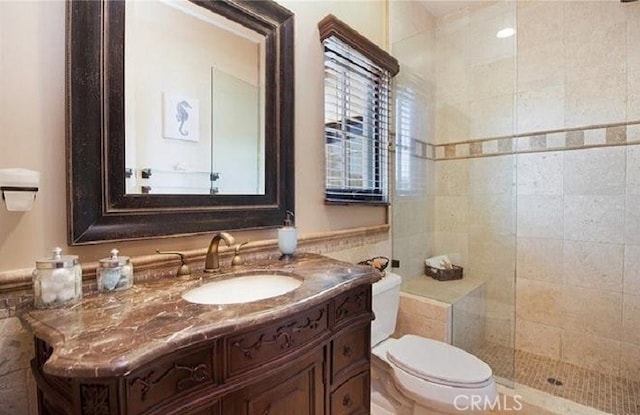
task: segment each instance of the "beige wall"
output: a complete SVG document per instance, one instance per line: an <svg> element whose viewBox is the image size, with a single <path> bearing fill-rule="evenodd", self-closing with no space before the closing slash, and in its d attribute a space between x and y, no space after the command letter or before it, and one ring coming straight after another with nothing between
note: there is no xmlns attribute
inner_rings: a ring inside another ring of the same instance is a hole
<svg viewBox="0 0 640 415"><path fill-rule="evenodd" d="M41 184L33 210L27 213L8 213L3 206L0 210L0 271L33 267L35 259L47 254L54 246L59 245L69 252L80 255L82 261L92 261L105 256L114 244L67 248L65 168L64 64L65 46L64 39L65 3L61 1L42 2L0 2L0 157L0 168L23 167L42 171ZM322 120L323 90L322 49L318 39L317 22L328 13L333 13L381 46L385 44L385 3L380 1L341 2L337 1L306 2L282 1L283 5L295 13L296 128L296 219L302 234L386 223L386 209L382 207L325 206L323 202L323 124ZM201 236L118 243L118 247L123 254L132 256L152 253L157 249L187 250L205 247L208 241L207 235ZM241 239L263 239L275 237L275 230L237 232Z"/></svg>
<svg viewBox="0 0 640 415"><path fill-rule="evenodd" d="M106 256L114 244L67 248L65 170L65 113L64 44L65 6L64 1L12 2L0 1L0 168L21 167L40 170L41 184L33 210L26 213L10 213L0 206L0 274L6 271L33 267L35 259L43 257L55 246L60 245L68 252L78 254L84 263ZM323 202L323 73L322 50L318 39L317 22L328 13L333 13L381 46L385 46L385 3L381 1L341 2L337 1L305 2L281 2L296 14L295 68L296 72L296 218L301 235L386 223L386 207L325 206ZM23 330L15 317L0 319L0 351L10 364L0 367L0 414L20 414L35 413L33 380L29 375L28 362L32 353L31 336ZM153 253L156 249L185 250L205 248L210 236L198 236L117 243L122 254L133 256ZM341 244L329 246L323 251L336 258L348 261L356 261L376 255L390 255L389 240L370 245L355 247ZM241 240L273 239L276 235L275 230L232 232Z"/></svg>

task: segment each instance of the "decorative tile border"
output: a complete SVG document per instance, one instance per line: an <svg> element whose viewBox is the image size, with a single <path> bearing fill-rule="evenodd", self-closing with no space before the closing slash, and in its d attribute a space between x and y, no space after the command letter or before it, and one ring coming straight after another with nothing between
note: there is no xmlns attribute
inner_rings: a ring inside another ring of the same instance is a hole
<svg viewBox="0 0 640 415"><path fill-rule="evenodd" d="M389 239L389 225L378 225L372 226L306 235L298 239L298 251L311 253L324 254L369 245L373 245ZM16 306L22 302L32 298L32 269L23 269L0 272L0 319L14 316ZM159 255L149 255L131 258L134 268L136 282L146 282L163 278L174 278L179 262ZM277 239L272 239L252 242L242 250L243 257L248 263L280 255ZM83 271L83 294L89 294L97 291L96 280L96 274L97 262L81 264ZM193 272L198 272L203 268L206 248L184 252L188 264ZM220 251L221 260L229 263L233 253L233 249L221 246Z"/></svg>
<svg viewBox="0 0 640 415"><path fill-rule="evenodd" d="M433 160L443 160L482 157L512 154L537 152L571 150L585 148L616 146L640 143L640 121L629 123L622 123L594 126L578 129L557 130L519 135L499 137L439 145L434 146Z"/></svg>
<svg viewBox="0 0 640 415"><path fill-rule="evenodd" d="M408 153L412 157L424 159L435 159L434 148L435 146L424 141L416 139L410 139L410 144L401 144L395 141L395 134L392 134L391 138L391 142L395 142L395 146L391 147L392 151L399 153Z"/></svg>

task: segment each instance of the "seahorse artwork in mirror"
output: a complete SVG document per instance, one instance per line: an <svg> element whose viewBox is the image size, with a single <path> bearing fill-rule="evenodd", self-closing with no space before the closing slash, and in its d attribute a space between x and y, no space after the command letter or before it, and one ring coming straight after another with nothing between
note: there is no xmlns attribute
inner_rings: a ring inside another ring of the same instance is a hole
<svg viewBox="0 0 640 415"><path fill-rule="evenodd" d="M128 118L144 119L138 106L128 100L125 78L130 77L132 69L125 62L125 15L128 9L126 1L67 1L67 92L66 101L67 123L67 178L69 243L73 245L205 233L221 230L276 228L287 210L294 210L294 176L293 153L294 122L293 13L272 1L218 0L183 0L185 5L198 10L211 21L225 19L252 32L259 41L263 56L259 78L264 86L260 97L260 135L263 139L263 171L257 171L263 181L257 191L220 191L212 185L200 194L163 192L158 194L150 182L158 177L153 168L144 169L127 164ZM187 104L181 107L189 117L180 119L173 106L172 115L176 128L193 135L196 102L206 106L200 99L190 100L186 93L183 97ZM126 191L128 182L145 172L147 183L143 183L137 192ZM222 159L232 151L240 151L238 146L229 150L215 150ZM185 140L161 138L166 143L193 144ZM211 169L206 179L218 178L217 171ZM219 177L241 175L240 169ZM185 163L175 160L181 171ZM153 102L160 108L161 96ZM214 73L213 65L207 68L208 74ZM155 130L163 130L157 124L153 124ZM232 141L239 139L232 132ZM203 112L201 118L211 118ZM164 94L158 90L156 96Z"/></svg>

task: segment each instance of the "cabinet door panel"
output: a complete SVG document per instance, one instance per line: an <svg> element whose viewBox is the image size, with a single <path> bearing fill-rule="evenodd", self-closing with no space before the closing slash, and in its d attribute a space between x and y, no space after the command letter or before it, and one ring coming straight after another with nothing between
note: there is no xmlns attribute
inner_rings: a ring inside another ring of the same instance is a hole
<svg viewBox="0 0 640 415"><path fill-rule="evenodd" d="M266 379L259 384L250 386L225 398L224 397L222 414L229 415L324 415L324 386L322 376L322 353L317 353L310 359L305 359L304 365L298 365L284 372Z"/></svg>

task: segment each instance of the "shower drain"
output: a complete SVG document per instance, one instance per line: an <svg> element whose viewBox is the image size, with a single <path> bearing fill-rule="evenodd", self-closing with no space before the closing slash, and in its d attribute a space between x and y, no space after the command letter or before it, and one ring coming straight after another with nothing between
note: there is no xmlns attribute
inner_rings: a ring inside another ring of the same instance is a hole
<svg viewBox="0 0 640 415"><path fill-rule="evenodd" d="M562 386L563 384L563 382L555 378L551 377L549 377L548 379L547 377L547 382L555 386Z"/></svg>

